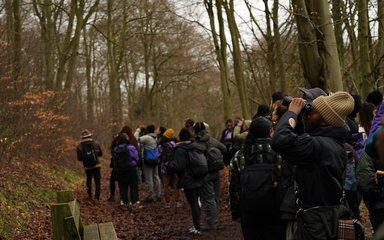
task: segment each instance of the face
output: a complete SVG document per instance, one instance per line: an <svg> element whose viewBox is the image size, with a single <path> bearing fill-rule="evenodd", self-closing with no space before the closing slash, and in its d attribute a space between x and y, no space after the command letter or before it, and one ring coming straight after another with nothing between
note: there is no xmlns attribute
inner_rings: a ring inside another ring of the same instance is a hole
<svg viewBox="0 0 384 240"><path fill-rule="evenodd" d="M308 112L307 118L308 126L308 130L313 130L322 126L322 124L324 121L319 112L315 109L314 110L309 113Z"/></svg>

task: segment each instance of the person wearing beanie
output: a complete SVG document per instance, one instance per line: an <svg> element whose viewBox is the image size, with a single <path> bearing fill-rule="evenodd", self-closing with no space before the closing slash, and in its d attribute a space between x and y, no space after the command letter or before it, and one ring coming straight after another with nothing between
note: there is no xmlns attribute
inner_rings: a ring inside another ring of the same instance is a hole
<svg viewBox="0 0 384 240"><path fill-rule="evenodd" d="M343 181L344 165L347 160L347 155L343 145L346 141L348 134L348 130L344 127L347 116L353 111L354 105L353 97L348 92L338 91L329 96L319 96L312 103L314 108L307 116L309 126L309 132L302 135L296 135L295 130L298 115L300 114L305 103L304 99L298 98L294 98L290 104L287 111L282 117L277 125L273 136L271 145L273 150L277 152L282 158L292 164L296 165L296 181L299 189L298 198L298 202L303 209L308 209L297 214L298 231L299 239L308 239L315 236L304 235L309 232L305 228L314 222L321 223L321 217L322 213L316 212L320 219L305 218L306 214L310 214L312 212L324 210L327 214L333 214L341 208L340 200L343 196ZM322 233L326 227L319 224L319 229L315 229L318 233ZM336 220L340 216L334 216ZM335 221L329 224L337 224Z"/></svg>
<svg viewBox="0 0 384 240"><path fill-rule="evenodd" d="M81 137L80 135L81 140L76 149L77 155L77 160L82 162L85 170L86 176L86 183L88 198L92 200L92 179L94 179L95 185L95 199L98 200L100 199L101 181L101 165L98 157L101 157L103 153L100 146L97 142L92 139L92 133L86 129L81 132Z"/></svg>
<svg viewBox="0 0 384 240"><path fill-rule="evenodd" d="M258 117L265 117L269 115L271 110L269 106L265 104L260 104L258 107L256 114L253 116L253 120L254 119Z"/></svg>
<svg viewBox="0 0 384 240"><path fill-rule="evenodd" d="M137 129L135 133L135 137L137 137L141 147L140 152L144 153L143 155L144 163L142 167L144 175L146 188L146 196L143 202L148 203L153 202L153 194L155 190L155 192L157 201L161 201L161 184L159 176L158 154L157 146L158 144L157 140L157 136L155 133L155 126L151 124L152 125L147 125L146 130L146 135L140 136L140 128Z"/></svg>
<svg viewBox="0 0 384 240"><path fill-rule="evenodd" d="M220 178L220 169L210 170L209 174L209 179L204 184L200 195L202 203L206 211L205 225L200 228L204 231L212 230L217 228L218 218L218 211L220 203L220 193L221 189ZM196 122L193 127L195 135L194 143L198 145L203 149L207 156L208 149L214 148L220 156L221 153L221 159L222 159L227 150L226 146L220 142L216 139L210 136L207 130L205 122Z"/></svg>
<svg viewBox="0 0 384 240"><path fill-rule="evenodd" d="M234 141L238 141L241 146L244 142L248 134L248 130L252 121L253 120L240 120L235 127L233 133L233 139Z"/></svg>
<svg viewBox="0 0 384 240"><path fill-rule="evenodd" d="M173 129L169 128L163 134L158 147L159 151L160 167L160 172L163 185L163 190L165 202L164 208L170 208L172 203L171 202L170 187L172 190L172 197L174 201L173 203L175 207L181 207L182 205L180 201L180 192L176 185L177 181L176 174L168 170L170 163L173 161L176 142L174 131Z"/></svg>

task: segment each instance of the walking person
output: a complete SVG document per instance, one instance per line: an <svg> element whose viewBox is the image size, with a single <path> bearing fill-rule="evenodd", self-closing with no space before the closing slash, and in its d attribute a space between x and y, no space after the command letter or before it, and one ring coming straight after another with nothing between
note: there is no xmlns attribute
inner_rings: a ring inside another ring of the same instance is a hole
<svg viewBox="0 0 384 240"><path fill-rule="evenodd" d="M81 134L81 141L77 148L77 157L78 161L82 161L85 171L87 180L86 181L87 190L88 198L92 200L92 179L94 180L95 186L95 194L94 196L96 200L100 200L101 180L101 165L98 157L101 157L103 153L100 146L97 142L93 140L91 132L85 129Z"/></svg>

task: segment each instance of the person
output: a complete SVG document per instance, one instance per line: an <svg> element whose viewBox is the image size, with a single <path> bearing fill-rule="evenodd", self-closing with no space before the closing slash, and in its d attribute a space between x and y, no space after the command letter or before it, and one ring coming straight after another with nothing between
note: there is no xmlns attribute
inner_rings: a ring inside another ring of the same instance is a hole
<svg viewBox="0 0 384 240"><path fill-rule="evenodd" d="M146 130L147 134L138 138L138 141L144 150L144 154L143 159L144 159L143 170L145 179L146 191L146 198L142 201L148 203L153 202L153 193L155 189L156 195L156 200L161 201L161 185L160 181L158 168L157 143L155 131L155 125L147 125ZM140 130L139 127L136 131L135 135L140 135Z"/></svg>
<svg viewBox="0 0 384 240"><path fill-rule="evenodd" d="M254 115L252 119L254 119L258 117L266 117L270 115L270 106L269 106L265 104L260 104L258 107L256 114Z"/></svg>
<svg viewBox="0 0 384 240"><path fill-rule="evenodd" d="M77 157L78 161L82 161L85 170L86 176L86 182L88 198L92 200L92 179L94 180L95 186L95 199L98 200L100 199L101 183L101 166L100 161L98 157L101 157L103 153L100 146L97 142L92 139L92 133L86 129L81 132L81 141L77 147Z"/></svg>
<svg viewBox="0 0 384 240"><path fill-rule="evenodd" d="M139 203L138 186L138 181L137 166L139 158L137 148L137 141L132 132L128 130L128 126L125 127L126 132L130 132L130 134L123 132L119 134L117 142L112 152L113 156L114 168L117 178L119 186L121 205L126 205L130 204L130 206L134 207ZM128 199L128 188L130 193L129 202Z"/></svg>
<svg viewBox="0 0 384 240"><path fill-rule="evenodd" d="M366 102L372 103L375 107L375 110L377 110L383 101L383 95L380 90L374 90L368 94L366 98Z"/></svg>
<svg viewBox="0 0 384 240"><path fill-rule="evenodd" d="M218 218L218 212L220 200L220 191L221 187L220 183L221 179L220 170L216 169L209 172L209 177L202 187L201 195L200 195L202 203L206 210L205 220L205 224L200 228L205 231L213 230L217 228ZM216 148L220 151L221 157L225 154L227 150L225 146L217 140L209 135L205 125L203 122L197 122L194 126L195 139L194 142L200 146L204 151L207 155L208 148Z"/></svg>
<svg viewBox="0 0 384 240"><path fill-rule="evenodd" d="M327 227L318 219L312 218L303 218L314 212L324 210L332 219L336 219L344 212L340 201L343 195L343 190L342 186L343 180L344 165L347 160L347 155L343 145L349 132L345 126L345 122L347 117L352 111L354 107L354 101L351 95L346 92L340 91L328 96L319 96L312 103L314 109L307 115L308 127L309 132L302 135L298 135L294 132L297 122L298 115L300 114L305 103L304 99L298 98L294 98L290 104L288 110L277 124L272 140L271 146L281 157L296 166L296 180L298 188L298 202L301 208L298 213L298 229L297 238L304 239L309 238L305 234L314 233L305 228L314 221L317 225L313 225L318 234L324 234L324 239L333 239L322 230ZM333 216L335 210L339 215ZM334 220L330 224L335 224Z"/></svg>
<svg viewBox="0 0 384 240"><path fill-rule="evenodd" d="M244 239L268 239L285 240L286 221L283 220L280 208L281 204L281 199L284 199L286 188L285 184L281 182L282 170L282 159L275 152L271 150L272 122L268 119L264 117L259 117L252 120L247 138L244 145L243 156L239 158L238 152L236 156L232 161L231 166L230 196L231 202L232 215L235 219L240 221Z"/></svg>
<svg viewBox="0 0 384 240"><path fill-rule="evenodd" d="M252 121L250 120L240 120L234 128L233 133L233 141L238 141L240 146L243 144L248 134L248 130Z"/></svg>
<svg viewBox="0 0 384 240"><path fill-rule="evenodd" d="M198 201L199 194L203 185L207 180L207 175L204 177L195 177L192 170L189 156L189 152L195 149L198 150L203 151L200 146L195 143L191 142L192 138L192 134L188 128L182 128L179 133L179 141L176 146L175 150L174 161L171 162L170 167L171 171L176 172L178 176L178 181L177 185L179 189L183 187L187 201L191 208L192 215L193 225L189 230L188 228L188 234L193 235L201 235L200 222L200 218L201 212L200 207Z"/></svg>
<svg viewBox="0 0 384 240"><path fill-rule="evenodd" d="M224 155L224 161L225 165L228 165L232 157L232 156L228 153L232 145L233 126L233 120L231 119L227 119L225 123L226 127L221 133L220 142L225 145L227 150L227 154Z"/></svg>
<svg viewBox="0 0 384 240"><path fill-rule="evenodd" d="M176 207L181 207L182 205L180 201L180 192L178 188L177 190L176 183L177 183L176 179L176 175L168 170L169 165L173 160L174 156L174 152L176 144L176 141L173 129L169 128L163 134L158 146L159 150L160 166L160 171L163 184L163 190L165 202L165 208L170 208L171 204L170 189L172 189L172 196Z"/></svg>

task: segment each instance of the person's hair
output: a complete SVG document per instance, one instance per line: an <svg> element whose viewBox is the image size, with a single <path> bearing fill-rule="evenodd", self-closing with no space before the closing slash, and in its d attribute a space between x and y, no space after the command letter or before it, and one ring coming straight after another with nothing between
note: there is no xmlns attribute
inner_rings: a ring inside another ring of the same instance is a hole
<svg viewBox="0 0 384 240"><path fill-rule="evenodd" d="M261 138L269 138L270 136L271 131L272 127L272 122L268 119L264 117L259 117L252 120L244 145L244 155L248 155L251 151L251 147L255 144L256 139Z"/></svg>
<svg viewBox="0 0 384 240"><path fill-rule="evenodd" d="M186 120L185 118L184 127L187 128L191 128L194 124L195 123L193 119L189 118L187 118Z"/></svg>
<svg viewBox="0 0 384 240"><path fill-rule="evenodd" d="M182 128L179 133L179 140L182 141L188 141L192 139L192 135L189 129L187 128Z"/></svg>
<svg viewBox="0 0 384 240"><path fill-rule="evenodd" d="M162 136L166 130L166 128L162 126L159 127L160 135L161 136Z"/></svg>
<svg viewBox="0 0 384 240"><path fill-rule="evenodd" d="M276 110L276 114L278 118L278 120L280 120L284 113L288 111L288 107L283 105L281 100L279 100L275 102L273 111Z"/></svg>
<svg viewBox="0 0 384 240"><path fill-rule="evenodd" d="M134 135L131 128L130 127L126 125L127 126L125 126L121 129L120 133L124 133L128 135L128 137L130 144L132 144L137 150L139 149L137 140Z"/></svg>
<svg viewBox="0 0 384 240"><path fill-rule="evenodd" d="M257 111L253 118L254 119L258 117L260 117L267 116L270 112L270 107L268 105L264 104L260 104L258 107Z"/></svg>
<svg viewBox="0 0 384 240"><path fill-rule="evenodd" d="M375 107L372 103L366 102L364 103L363 103L360 109L359 114L360 125L363 127L366 134L369 134L373 119L374 119L374 111Z"/></svg>
<svg viewBox="0 0 384 240"><path fill-rule="evenodd" d="M349 115L353 118L357 118L356 117L360 110L362 106L361 100L361 96L356 94L352 94L351 96L353 97L354 101L354 108L351 114Z"/></svg>
<svg viewBox="0 0 384 240"><path fill-rule="evenodd" d="M383 95L379 90L375 90L371 92L367 95L366 102L372 103L374 106L378 106L382 103L383 99Z"/></svg>
<svg viewBox="0 0 384 240"><path fill-rule="evenodd" d="M227 119L225 122L226 127L229 123L232 124L233 124L233 120L231 119Z"/></svg>
<svg viewBox="0 0 384 240"><path fill-rule="evenodd" d="M274 103L279 100L280 100L284 99L282 98L288 95L280 91L278 91L272 94L272 103Z"/></svg>
<svg viewBox="0 0 384 240"><path fill-rule="evenodd" d="M196 136L200 131L201 131L206 129L206 127L204 123L202 122L197 122L193 125L193 129Z"/></svg>
<svg viewBox="0 0 384 240"><path fill-rule="evenodd" d="M152 133L154 133L155 129L155 126L152 124L146 126L146 130L147 134Z"/></svg>

